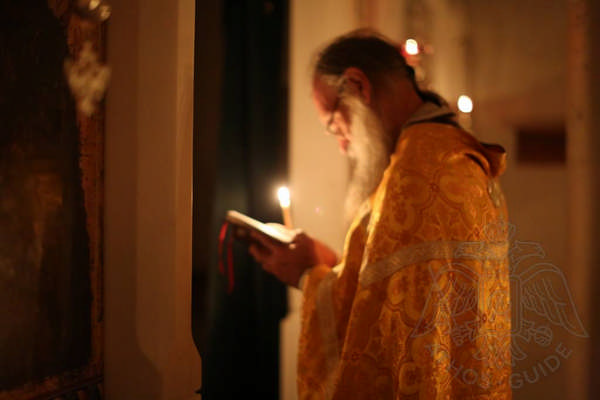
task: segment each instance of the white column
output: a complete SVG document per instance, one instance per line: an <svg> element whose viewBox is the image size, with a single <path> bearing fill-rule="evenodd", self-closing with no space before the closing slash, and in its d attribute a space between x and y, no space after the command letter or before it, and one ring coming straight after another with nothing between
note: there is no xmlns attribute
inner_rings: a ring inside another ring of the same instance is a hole
<svg viewBox="0 0 600 400"><path fill-rule="evenodd" d="M194 393L201 383L200 358L192 340L191 323L192 118L193 114L194 0L165 1L155 0L138 1L125 0L114 2L108 29L108 61L113 71L107 99L106 137L105 238L105 398L110 399L183 399L200 398Z"/></svg>

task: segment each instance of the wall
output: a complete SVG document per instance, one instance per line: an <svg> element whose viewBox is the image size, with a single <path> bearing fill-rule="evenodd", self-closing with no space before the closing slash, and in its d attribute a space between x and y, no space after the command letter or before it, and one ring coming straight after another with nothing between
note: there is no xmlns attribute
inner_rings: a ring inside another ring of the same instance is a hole
<svg viewBox="0 0 600 400"><path fill-rule="evenodd" d="M200 385L200 360L191 336L191 234L193 70L194 0L183 0L169 2L124 0L113 2L113 13L108 26L108 61L113 73L107 97L105 194L105 399L191 399Z"/></svg>
<svg viewBox="0 0 600 400"><path fill-rule="evenodd" d="M600 314L594 310L600 299L598 293L600 253L597 240L600 235L600 210L598 198L600 194L600 158L596 157L600 149L600 138L596 131L600 123L600 76L597 72L600 68L600 50L598 43L600 36L600 28L597 22L600 18L600 3L595 0L576 0L568 2L567 69L568 73L567 88L568 171L569 221L569 266L568 275L573 291L574 299L578 305L580 314L590 334L589 338L571 337L568 344L575 352L569 361L568 394L569 399L599 398L600 392L600 382L598 369L594 368L600 357L600 348L597 336L600 319Z"/></svg>

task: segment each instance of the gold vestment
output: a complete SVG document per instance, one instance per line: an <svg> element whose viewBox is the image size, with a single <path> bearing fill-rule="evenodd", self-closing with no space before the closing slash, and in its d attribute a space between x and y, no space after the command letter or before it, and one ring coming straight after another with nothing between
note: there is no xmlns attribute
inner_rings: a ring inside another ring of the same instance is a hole
<svg viewBox="0 0 600 400"><path fill-rule="evenodd" d="M511 399L509 378L511 371L510 338L510 301L508 259L507 210L497 179L504 169L505 155L500 146L484 145L466 132L451 125L435 123L418 123L407 128L402 132L391 160L376 191L356 217L346 237L341 263L333 268L323 265L314 266L303 281L304 298L298 365L298 386L301 399Z"/></svg>

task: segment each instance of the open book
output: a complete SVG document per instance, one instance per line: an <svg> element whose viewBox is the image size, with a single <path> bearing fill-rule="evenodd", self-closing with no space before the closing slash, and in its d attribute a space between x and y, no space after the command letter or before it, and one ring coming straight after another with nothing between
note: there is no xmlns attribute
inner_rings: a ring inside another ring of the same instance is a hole
<svg viewBox="0 0 600 400"><path fill-rule="evenodd" d="M288 244L292 242L295 235L292 231L285 229L279 229L275 227L261 222L237 211L229 210L226 216L226 221L234 226L234 235L238 238L244 240L249 240L250 232L252 231L256 231L274 240L283 244Z"/></svg>

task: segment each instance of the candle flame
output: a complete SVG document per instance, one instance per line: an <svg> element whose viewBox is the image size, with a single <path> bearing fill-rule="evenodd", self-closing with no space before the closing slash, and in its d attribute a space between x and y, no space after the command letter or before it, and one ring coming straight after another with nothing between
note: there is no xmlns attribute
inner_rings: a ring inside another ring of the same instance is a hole
<svg viewBox="0 0 600 400"><path fill-rule="evenodd" d="M289 207L291 202L290 201L290 193L288 188L284 186L283 186L278 189L277 194L279 201L281 207Z"/></svg>

